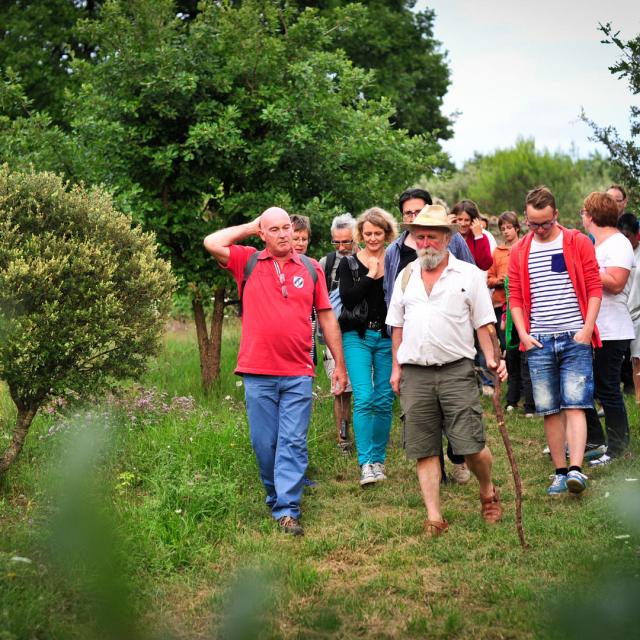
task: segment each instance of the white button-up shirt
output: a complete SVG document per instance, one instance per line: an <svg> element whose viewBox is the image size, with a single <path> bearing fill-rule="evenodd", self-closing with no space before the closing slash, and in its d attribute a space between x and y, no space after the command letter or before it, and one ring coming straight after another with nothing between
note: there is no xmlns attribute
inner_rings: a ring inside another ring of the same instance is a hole
<svg viewBox="0 0 640 640"><path fill-rule="evenodd" d="M398 363L426 366L446 364L462 358L473 359L476 353L473 330L487 324L495 323L496 319L486 281L486 274L473 265L460 261L450 253L448 263L428 295L423 283L419 258L410 264L412 271L404 293L401 286L402 271L395 282L386 320L387 325L403 328L403 338L397 354Z"/></svg>

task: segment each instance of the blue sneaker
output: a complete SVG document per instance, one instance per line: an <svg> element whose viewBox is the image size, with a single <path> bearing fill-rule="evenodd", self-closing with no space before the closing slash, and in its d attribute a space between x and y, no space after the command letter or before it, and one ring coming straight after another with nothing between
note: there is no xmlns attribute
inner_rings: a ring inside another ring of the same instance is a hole
<svg viewBox="0 0 640 640"><path fill-rule="evenodd" d="M567 476L560 474L556 474L553 479L552 483L547 490L547 494L551 496L557 495L561 495L567 492Z"/></svg>
<svg viewBox="0 0 640 640"><path fill-rule="evenodd" d="M569 492L573 494L580 494L586 489L587 485L587 476L576 470L572 470L567 474L566 481L566 486Z"/></svg>

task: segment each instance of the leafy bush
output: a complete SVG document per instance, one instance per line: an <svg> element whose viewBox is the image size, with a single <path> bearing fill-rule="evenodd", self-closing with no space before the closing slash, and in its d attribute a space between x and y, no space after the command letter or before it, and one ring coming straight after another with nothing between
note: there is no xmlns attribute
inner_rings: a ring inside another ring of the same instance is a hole
<svg viewBox="0 0 640 640"><path fill-rule="evenodd" d="M12 172L5 166L0 171L0 379L5 380L18 410L17 422L12 442L0 463L0 473L6 469L20 451L33 416L47 399L69 391L95 392L117 379L139 375L144 369L147 357L154 353L170 310L174 280L168 263L157 257L154 236L131 226L131 220L114 209L109 195L101 189L69 185L53 173Z"/></svg>

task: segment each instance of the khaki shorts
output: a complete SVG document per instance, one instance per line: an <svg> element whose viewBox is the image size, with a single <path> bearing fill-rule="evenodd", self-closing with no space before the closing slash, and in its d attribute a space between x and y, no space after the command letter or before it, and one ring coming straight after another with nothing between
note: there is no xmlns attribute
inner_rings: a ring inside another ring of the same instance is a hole
<svg viewBox="0 0 640 640"><path fill-rule="evenodd" d="M324 351L323 362L325 371L330 381L335 369L335 360L327 346ZM352 387L349 379L347 376L347 385L343 392L352 392Z"/></svg>
<svg viewBox="0 0 640 640"><path fill-rule="evenodd" d="M438 456L441 450L443 430L456 455L467 455L477 453L483 449L486 441L479 395L479 391L472 359L463 359L441 366L429 366L403 365L400 387L400 399L404 424L404 446L407 457L411 459Z"/></svg>

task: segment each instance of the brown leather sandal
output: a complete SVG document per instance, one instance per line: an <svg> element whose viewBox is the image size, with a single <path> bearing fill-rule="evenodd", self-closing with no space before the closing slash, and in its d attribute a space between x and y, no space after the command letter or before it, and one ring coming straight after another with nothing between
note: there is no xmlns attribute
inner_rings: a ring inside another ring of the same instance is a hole
<svg viewBox="0 0 640 640"><path fill-rule="evenodd" d="M444 520L440 521L434 521L426 519L424 523L424 530L425 534L429 537L437 537L448 531L449 525L448 521Z"/></svg>
<svg viewBox="0 0 640 640"><path fill-rule="evenodd" d="M487 498L480 497L481 505L481 514L484 521L490 524L494 524L502 519L502 508L499 493L496 487L494 485L493 495Z"/></svg>

